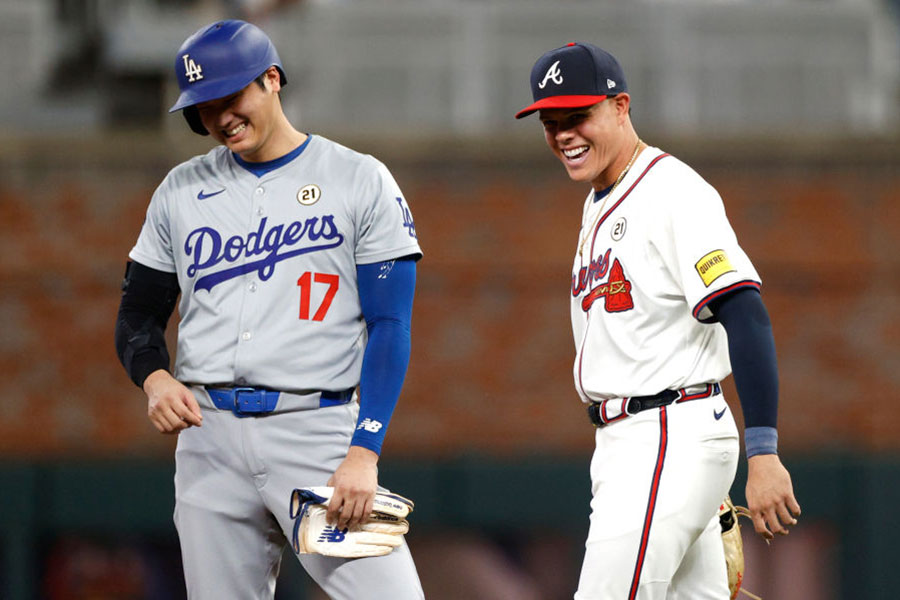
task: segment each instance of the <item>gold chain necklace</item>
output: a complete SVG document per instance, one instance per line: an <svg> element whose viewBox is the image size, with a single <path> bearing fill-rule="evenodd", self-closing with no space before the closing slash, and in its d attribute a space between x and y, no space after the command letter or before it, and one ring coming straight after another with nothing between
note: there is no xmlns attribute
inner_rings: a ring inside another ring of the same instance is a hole
<svg viewBox="0 0 900 600"><path fill-rule="evenodd" d="M596 217L590 227L585 231L582 227L582 238L579 245L579 256L583 255L583 249L586 242L591 233L604 213L606 202L611 197L618 186L633 165L639 153L642 142L639 138L632 155L626 166L618 176L610 190L605 196Z"/></svg>

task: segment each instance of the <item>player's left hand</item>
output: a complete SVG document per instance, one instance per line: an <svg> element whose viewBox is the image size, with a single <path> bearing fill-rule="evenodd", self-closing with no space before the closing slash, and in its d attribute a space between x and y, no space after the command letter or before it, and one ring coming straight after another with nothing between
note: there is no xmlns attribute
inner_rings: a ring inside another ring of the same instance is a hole
<svg viewBox="0 0 900 600"><path fill-rule="evenodd" d="M746 498L756 532L767 541L774 539L775 534L788 535L788 528L796 524L801 511L799 505L794 496L790 475L776 454L755 455L748 459L748 477L746 487Z"/></svg>
<svg viewBox="0 0 900 600"><path fill-rule="evenodd" d="M329 523L336 524L339 529L356 526L365 520L372 511L375 494L377 490L377 468L378 454L368 449L357 446L351 446L346 457L326 484L334 488L334 492L328 505L327 518Z"/></svg>

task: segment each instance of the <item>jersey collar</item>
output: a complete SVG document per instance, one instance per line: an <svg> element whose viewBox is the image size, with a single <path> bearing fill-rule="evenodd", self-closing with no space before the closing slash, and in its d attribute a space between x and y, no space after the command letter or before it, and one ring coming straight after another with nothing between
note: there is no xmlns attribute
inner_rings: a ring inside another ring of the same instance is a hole
<svg viewBox="0 0 900 600"><path fill-rule="evenodd" d="M602 190L593 190L593 202L598 202L610 193L612 189L614 184Z"/></svg>
<svg viewBox="0 0 900 600"><path fill-rule="evenodd" d="M259 162L249 162L244 160L237 154L232 151L232 155L237 164L258 177L261 177L266 174L285 165L293 160L305 150L313 136L308 133L306 140L299 146L287 154L278 158L269 161Z"/></svg>

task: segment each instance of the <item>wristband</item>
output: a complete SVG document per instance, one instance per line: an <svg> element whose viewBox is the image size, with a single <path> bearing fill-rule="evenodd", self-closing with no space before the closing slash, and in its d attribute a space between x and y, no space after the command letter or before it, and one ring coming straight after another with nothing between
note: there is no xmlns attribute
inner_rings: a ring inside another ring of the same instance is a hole
<svg viewBox="0 0 900 600"><path fill-rule="evenodd" d="M764 454L777 454L777 444L778 436L777 429L773 427L748 427L744 432L746 452L747 458L757 455Z"/></svg>

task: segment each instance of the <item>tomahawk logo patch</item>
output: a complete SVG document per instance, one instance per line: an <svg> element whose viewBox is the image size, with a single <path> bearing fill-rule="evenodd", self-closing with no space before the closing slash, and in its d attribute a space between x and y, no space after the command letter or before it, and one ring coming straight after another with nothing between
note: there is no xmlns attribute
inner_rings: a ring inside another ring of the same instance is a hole
<svg viewBox="0 0 900 600"><path fill-rule="evenodd" d="M604 309L609 313L626 311L634 308L633 299L631 295L632 283L625 278L624 270L618 258L615 258L612 264L607 282L600 284L590 290L582 300L582 308L585 312L589 311L593 304L601 298L604 298Z"/></svg>

